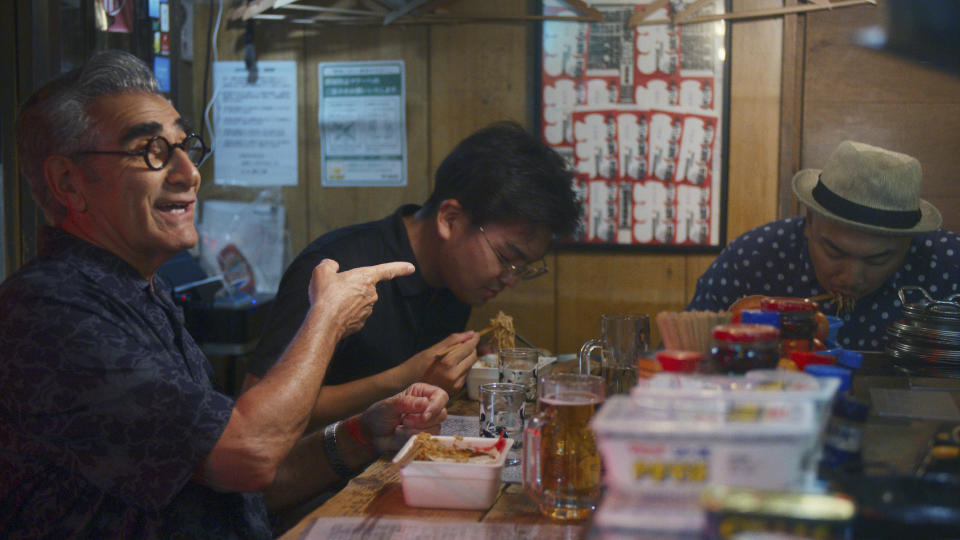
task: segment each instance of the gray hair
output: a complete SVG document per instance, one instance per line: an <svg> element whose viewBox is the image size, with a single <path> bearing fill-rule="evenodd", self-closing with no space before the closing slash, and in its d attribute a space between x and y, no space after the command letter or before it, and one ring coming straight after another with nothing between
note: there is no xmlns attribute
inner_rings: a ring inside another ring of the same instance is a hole
<svg viewBox="0 0 960 540"><path fill-rule="evenodd" d="M17 151L21 170L30 183L32 195L50 224L57 225L66 217L66 209L55 198L46 183L43 173L43 163L50 155L76 156L80 151L92 148L99 137L98 122L87 113L91 103L99 97L130 92L161 94L156 78L145 63L132 54L117 50L107 50L95 54L81 66L52 80L34 93L21 107L16 124Z"/></svg>

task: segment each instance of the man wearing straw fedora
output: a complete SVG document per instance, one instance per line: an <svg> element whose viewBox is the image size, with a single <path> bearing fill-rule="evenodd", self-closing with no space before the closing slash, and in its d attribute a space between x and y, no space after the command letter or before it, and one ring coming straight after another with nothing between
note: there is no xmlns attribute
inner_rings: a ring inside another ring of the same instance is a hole
<svg viewBox="0 0 960 540"><path fill-rule="evenodd" d="M898 293L901 286L920 285L935 298L945 298L957 292L960 275L960 237L941 228L941 214L933 205L919 197L922 174L920 162L911 156L858 142L843 141L828 158L823 169L803 169L793 177L793 192L807 208L806 215L775 221L746 232L728 245L700 278L693 298L686 310L726 310L737 300L749 295L805 297L825 296L824 311L837 310L844 321L837 340L845 348L860 350L881 350L886 327L899 318L902 308Z"/></svg>

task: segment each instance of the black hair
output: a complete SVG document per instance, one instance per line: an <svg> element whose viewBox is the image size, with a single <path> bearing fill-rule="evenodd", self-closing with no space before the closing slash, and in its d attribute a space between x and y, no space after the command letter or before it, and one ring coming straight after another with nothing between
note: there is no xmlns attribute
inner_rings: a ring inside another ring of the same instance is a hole
<svg viewBox="0 0 960 540"><path fill-rule="evenodd" d="M503 121L482 128L461 141L442 162L436 171L434 190L424 205L424 211L433 215L444 200L456 199L475 225L481 226L490 223L520 223L533 226L546 225L555 237L565 237L574 234L580 225L582 207L573 188L574 174L566 160L554 150L540 141L515 122Z"/></svg>

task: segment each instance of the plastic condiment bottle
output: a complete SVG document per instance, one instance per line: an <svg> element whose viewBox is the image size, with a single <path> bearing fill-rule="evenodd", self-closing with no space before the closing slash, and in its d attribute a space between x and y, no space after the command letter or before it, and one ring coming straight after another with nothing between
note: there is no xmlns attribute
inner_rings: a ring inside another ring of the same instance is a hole
<svg viewBox="0 0 960 540"><path fill-rule="evenodd" d="M813 341L817 326L815 315L818 309L816 304L803 298L781 297L766 297L761 300L761 312L778 313L780 317L780 358L790 358L791 352L799 350L808 351L813 349Z"/></svg>
<svg viewBox="0 0 960 540"><path fill-rule="evenodd" d="M691 351L666 349L656 353L654 357L658 360L663 371L667 372L688 373L696 373L704 356L701 352Z"/></svg>
<svg viewBox="0 0 960 540"><path fill-rule="evenodd" d="M742 374L753 369L773 369L779 361L779 329L769 325L740 323L716 326L713 330L714 345L711 349L709 366L703 371L724 374Z"/></svg>
<svg viewBox="0 0 960 540"><path fill-rule="evenodd" d="M854 351L841 349L837 354L837 365L845 367L851 370L856 371L862 365L863 357L861 353Z"/></svg>
<svg viewBox="0 0 960 540"><path fill-rule="evenodd" d="M852 372L846 368L838 365L808 365L805 371L810 375L839 377L842 381L834 400L824 436L823 456L821 462L821 471L830 474L841 472L855 473L860 470L862 463L862 440L866 422L871 408L868 402L855 398L852 393Z"/></svg>
<svg viewBox="0 0 960 540"><path fill-rule="evenodd" d="M841 380L838 388L837 393L849 392L852 382L852 373L847 369L836 365L816 364L810 364L805 367L804 371L808 374L817 377L833 377Z"/></svg>
<svg viewBox="0 0 960 540"><path fill-rule="evenodd" d="M780 328L780 314L775 312L764 312L760 310L749 309L740 311L741 318L739 322L753 324L764 324Z"/></svg>
<svg viewBox="0 0 960 540"><path fill-rule="evenodd" d="M793 351L790 356L790 359L799 371L806 371L807 366L816 365L833 365L837 362L835 356L809 351Z"/></svg>

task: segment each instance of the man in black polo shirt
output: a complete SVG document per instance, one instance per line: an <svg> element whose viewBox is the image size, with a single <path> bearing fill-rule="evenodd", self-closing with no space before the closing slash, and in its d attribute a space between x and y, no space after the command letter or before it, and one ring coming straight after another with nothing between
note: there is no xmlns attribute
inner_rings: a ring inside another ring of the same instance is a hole
<svg viewBox="0 0 960 540"><path fill-rule="evenodd" d="M384 219L331 231L312 242L286 270L247 378L247 385L261 377L281 354L300 325L307 306L306 288L312 268L323 258L335 259L343 270L388 261L407 261L416 265L416 272L377 286L379 299L361 331L339 342L314 410L315 423L351 414L415 381L431 382L452 393L461 387L476 357L477 334L472 331L463 332L471 307L494 297L504 288L547 272L542 259L553 237L571 235L578 225L581 209L573 189L573 173L561 156L514 123L504 122L485 127L461 141L436 171L435 190L423 206L405 205ZM457 344L457 348L438 360L436 353Z"/></svg>

